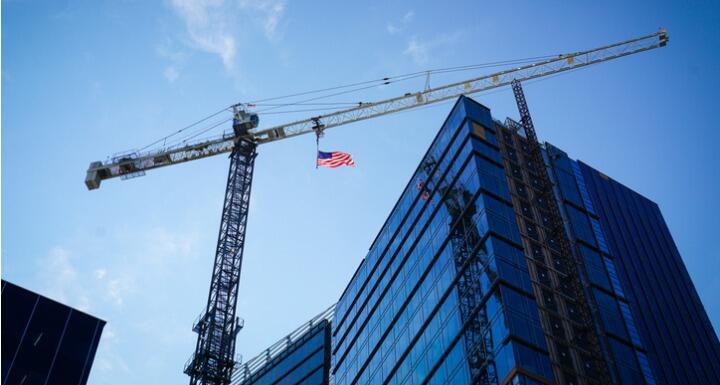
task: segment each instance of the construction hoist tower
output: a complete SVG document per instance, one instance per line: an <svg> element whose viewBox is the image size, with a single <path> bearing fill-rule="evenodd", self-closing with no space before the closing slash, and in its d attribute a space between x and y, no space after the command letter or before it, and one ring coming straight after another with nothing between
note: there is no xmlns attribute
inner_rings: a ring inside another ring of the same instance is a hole
<svg viewBox="0 0 720 385"><path fill-rule="evenodd" d="M235 363L235 338L242 325L236 311L252 180L258 145L310 133L320 134L326 129L432 104L508 85L513 81L519 82L563 72L664 46L668 43L667 31L661 30L652 34L589 50L560 55L538 62L433 88L427 86L424 90L376 102L360 103L355 107L267 128L259 128L258 114L249 111L250 105L236 104L227 109L232 113L233 129L217 137L189 142L146 152L133 151L112 157L104 162L92 162L87 171L85 183L89 190L97 189L103 180L119 177L124 180L143 175L149 170L230 152L230 163L212 276L205 310L192 328L198 333L195 352L185 365L185 371L190 377L190 385L229 385ZM381 84L390 84L394 78L383 78ZM468 276L468 287L472 288L472 282Z"/></svg>

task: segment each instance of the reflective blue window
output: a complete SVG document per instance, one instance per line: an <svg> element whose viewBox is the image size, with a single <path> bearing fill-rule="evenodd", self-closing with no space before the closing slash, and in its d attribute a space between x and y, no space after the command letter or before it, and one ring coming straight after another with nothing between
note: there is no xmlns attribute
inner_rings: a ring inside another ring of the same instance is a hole
<svg viewBox="0 0 720 385"><path fill-rule="evenodd" d="M492 163L480 157L475 157L480 186L493 193L509 201L510 201L510 195L505 174L504 173L503 169Z"/></svg>
<svg viewBox="0 0 720 385"><path fill-rule="evenodd" d="M584 206L587 211L595 215L594 205L593 207L592 201L589 195L585 181L579 166L577 162L573 161L572 166L573 172L575 176L580 194L584 203Z"/></svg>
<svg viewBox="0 0 720 385"><path fill-rule="evenodd" d="M598 243L598 248L605 253L609 254L610 252L606 241L599 223L596 219L592 218L590 220L592 228Z"/></svg>
<svg viewBox="0 0 720 385"><path fill-rule="evenodd" d="M606 268L612 285L616 295L623 297L625 296L624 292L617 273L613 260L609 258L605 257L604 259Z"/></svg>
<svg viewBox="0 0 720 385"><path fill-rule="evenodd" d="M595 245L594 235L587 216L586 214L569 205L566 205L566 212L570 220L574 232L576 237L591 245Z"/></svg>
<svg viewBox="0 0 720 385"><path fill-rule="evenodd" d="M499 381L505 378L516 365L515 357L513 349L513 345L511 343L507 343L498 351L495 357L496 374Z"/></svg>
<svg viewBox="0 0 720 385"><path fill-rule="evenodd" d="M549 358L547 354L527 347L520 343L516 343L516 353L518 365L532 373L551 380L553 378L551 366Z"/></svg>
<svg viewBox="0 0 720 385"><path fill-rule="evenodd" d="M502 158L497 148L490 145L485 141L474 137L471 138L473 150L491 159L500 164L502 164ZM473 122L468 122L469 126Z"/></svg>
<svg viewBox="0 0 720 385"><path fill-rule="evenodd" d="M609 338L610 347L623 384L644 384L644 378L637 363L634 350L629 346L612 338Z"/></svg>
<svg viewBox="0 0 720 385"><path fill-rule="evenodd" d="M567 200L581 207L583 206L583 202L578 191L576 184L574 175L569 174L561 169L556 169L555 175L557 179L558 185L563 197Z"/></svg>
<svg viewBox="0 0 720 385"><path fill-rule="evenodd" d="M603 257L595 251L582 244L577 244L583 259L584 265L588 275L590 282L607 290L611 290L610 282L606 273L605 266L603 262Z"/></svg>
<svg viewBox="0 0 720 385"><path fill-rule="evenodd" d="M643 346L641 342L639 334L634 321L629 307L625 302L619 301L620 308L628 330L631 340L635 346L641 347Z"/></svg>
<svg viewBox="0 0 720 385"><path fill-rule="evenodd" d="M497 269L497 274L503 279L507 281L517 288L522 290L528 293L532 293L532 288L530 278L527 269L510 263L499 257L496 257L493 261Z"/></svg>
<svg viewBox="0 0 720 385"><path fill-rule="evenodd" d="M617 302L615 298L595 288L593 291L605 329L609 332L623 338L627 338L627 334L625 330L624 320L619 310Z"/></svg>
<svg viewBox="0 0 720 385"><path fill-rule="evenodd" d="M640 367L640 368L647 383L647 385L655 385L657 384L649 364L647 356L643 352L636 351L636 353Z"/></svg>

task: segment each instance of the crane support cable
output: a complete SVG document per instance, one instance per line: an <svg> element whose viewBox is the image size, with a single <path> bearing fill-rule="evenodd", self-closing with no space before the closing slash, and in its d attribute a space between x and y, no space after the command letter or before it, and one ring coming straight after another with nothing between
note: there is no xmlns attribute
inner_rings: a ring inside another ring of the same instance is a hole
<svg viewBox="0 0 720 385"><path fill-rule="evenodd" d="M668 41L667 30L662 29L656 33L585 51L559 55L542 61L414 93L408 93L402 96L376 102L363 103L359 106L269 128L252 130L245 139L260 144L314 132L314 127L321 125L324 130L346 124L437 103L463 95L473 94L508 85L513 80L524 81L564 72L598 63L665 46ZM239 138L232 131L219 136L156 151L131 154L104 162L92 162L87 172L86 184L89 189L98 188L102 180L141 173L147 170L230 152ZM418 73L424 75L426 71ZM259 102L272 100L266 99Z"/></svg>
<svg viewBox="0 0 720 385"><path fill-rule="evenodd" d="M463 95L471 94L507 85L514 79L523 81L582 67L663 46L668 42L667 32L662 30L653 34L587 51L561 55L558 57L508 70L415 93L409 93L402 96L341 111L310 119L296 121L291 123L252 132L253 139L260 143L268 142L312 132L312 128L316 118L319 118L325 129L425 105L438 102Z"/></svg>
<svg viewBox="0 0 720 385"><path fill-rule="evenodd" d="M318 100L324 99L330 97L396 83L403 81L434 74L442 74L496 67L520 64L532 63L542 59L557 57L557 55L548 55L535 57L491 62L460 66L440 68L398 75L367 81L338 86L277 97L270 98L248 103L257 106L274 106L316 105L321 105L326 103L307 103L307 101ZM269 101L283 99L352 87L363 86L355 89L314 97L313 98L294 102L278 103L266 103L263 101ZM354 105L359 103L355 102L334 103L330 102L326 104L340 104ZM264 111L256 111L259 113Z"/></svg>
<svg viewBox="0 0 720 385"><path fill-rule="evenodd" d="M264 99L254 102L236 104L245 104L257 107L272 107L255 112L266 114L281 114L294 112L288 111L266 113L266 111L281 107L293 106L332 105L340 105L347 107L362 105L364 102L336 102L312 103L307 101L319 100L331 97L386 85L416 78L431 74L442 74L518 64L530 63L539 60L555 57L552 55L498 61L451 67L439 68L418 72L409 73L360 82L314 90ZM123 154L138 152L152 151L154 146L162 144L162 149L181 143L183 144L198 136L191 133L181 137L176 136L226 111L231 111L232 105L213 113L180 129L158 139L138 149L121 152ZM365 86L350 90L315 97L300 101L280 103L264 103L264 101L278 100L359 86L360 84ZM204 133L209 131L201 127L198 131ZM311 109L294 111L297 112L307 112ZM214 124L212 128L218 127ZM316 109L319 111L324 109Z"/></svg>

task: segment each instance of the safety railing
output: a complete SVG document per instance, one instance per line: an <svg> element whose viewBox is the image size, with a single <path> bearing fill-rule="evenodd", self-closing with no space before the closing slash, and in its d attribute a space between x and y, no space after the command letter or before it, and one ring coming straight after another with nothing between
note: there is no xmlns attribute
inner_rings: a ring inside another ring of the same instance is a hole
<svg viewBox="0 0 720 385"><path fill-rule="evenodd" d="M236 364L232 378L231 384L236 385L241 385L251 376L284 352L296 341L300 339L312 328L324 320L331 321L334 315L336 305L334 304L327 309L306 322L298 328L275 343L258 355L244 363L239 362Z"/></svg>

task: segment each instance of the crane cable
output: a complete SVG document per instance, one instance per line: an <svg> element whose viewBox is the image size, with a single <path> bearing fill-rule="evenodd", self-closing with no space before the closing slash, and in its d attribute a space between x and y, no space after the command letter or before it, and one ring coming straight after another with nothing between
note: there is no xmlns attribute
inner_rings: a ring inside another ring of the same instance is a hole
<svg viewBox="0 0 720 385"><path fill-rule="evenodd" d="M429 72L432 73L441 73L461 71L498 66L514 64L521 64L529 61L531 62L559 56L557 55L540 56L484 63L452 67L448 67L421 71L366 81L337 86L321 89L314 90L257 100L249 102L251 104L260 104L264 102L289 98L339 89L380 82L389 81L398 78L422 76Z"/></svg>
<svg viewBox="0 0 720 385"><path fill-rule="evenodd" d="M469 65L433 69L388 77L313 90L256 100L248 103L259 106L265 105L270 108L258 110L257 114L284 114L288 113L340 109L352 105L362 105L362 102L332 103L337 105L344 104L343 107L331 107L312 109L266 112L282 107L306 105L320 105L324 103L307 103L318 100L351 93L412 79L431 74L442 74L515 64L521 64L556 57L558 55L547 55L519 59L499 61ZM162 137L134 151L139 152L146 150L162 142L164 147L168 145L168 139L209 120L238 105L236 104L219 110L172 133ZM208 127L199 130L171 142L171 144L183 143L215 128L233 119L229 118L213 124ZM279 100L337 90L344 89L352 87L356 87L349 90L323 95L299 101L287 103L264 103L266 102Z"/></svg>

